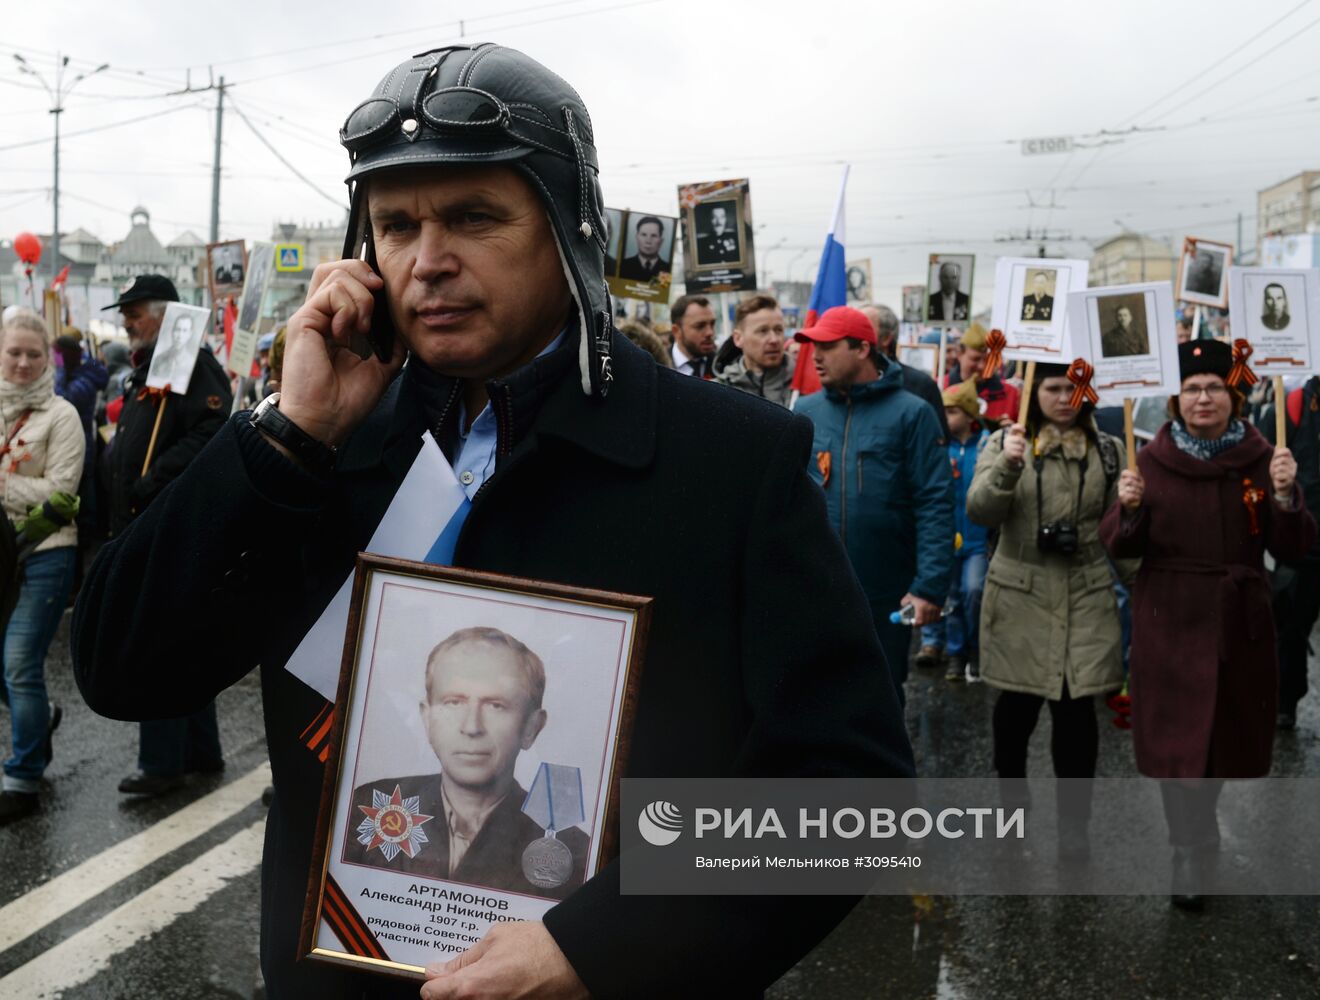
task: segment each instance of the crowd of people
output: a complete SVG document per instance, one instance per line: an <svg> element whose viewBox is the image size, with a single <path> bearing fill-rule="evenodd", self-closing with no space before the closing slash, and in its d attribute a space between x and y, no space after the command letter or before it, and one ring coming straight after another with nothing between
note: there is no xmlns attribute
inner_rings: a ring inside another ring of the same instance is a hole
<svg viewBox="0 0 1320 1000"><path fill-rule="evenodd" d="M835 307L791 335L774 297L745 297L723 342L710 298L686 294L671 304L668 331L625 322L614 337L593 191L594 145L581 99L545 68L510 49L457 47L406 61L351 118L466 81L570 129L529 142L516 168L486 159L513 136L474 131L459 150L432 116L418 114L407 137L368 120L351 129L355 214L384 206L372 258L322 265L282 337L262 344L269 368L257 409L231 415L236 387L204 346L185 394L150 389L144 381L172 285L160 275L138 276L113 304L129 337L126 359L49 332L39 315L8 315L0 342L0 490L16 532L58 492L84 497L79 523L58 525L27 553L4 644L5 693L14 721L0 821L33 813L61 714L47 700L41 666L77 575L83 574L71 633L78 686L97 712L140 721L138 769L118 786L125 795L170 795L190 774L224 767L213 698L259 664L275 782L263 892L263 968L274 995L338 994L355 973L294 961L322 767L295 736L324 703L281 667L348 571L429 430L452 465L484 470L453 552L455 565L658 596L628 767L632 775L907 776L914 770L901 712L910 662L995 688L992 761L1007 802L1026 803L1027 747L1043 706L1050 708L1053 770L1061 780L1096 776L1098 697L1130 686L1137 768L1164 783L1177 905L1203 905L1194 889L1218 842L1215 807L1222 780L1268 774L1276 728L1292 725L1306 685L1306 640L1320 610L1316 527L1307 505L1320 502L1319 379L1289 398L1290 441L1272 444L1245 416L1226 344L1180 337L1181 391L1134 466L1059 366L1040 365L1031 385L986 367L987 332L973 321L960 333L942 384L897 358L898 320L887 306ZM429 971L424 997L484 974L518 995L635 995L641 966L650 991L737 995L773 980L841 918L843 902L623 897L612 864L534 924L500 927L464 965ZM1072 863L1089 856L1087 785L1070 783L1059 799L1059 860ZM251 631L196 648L188 617L152 614L163 600L252 622ZM399 339L350 359L350 334L375 330L377 301L389 301ZM798 353L807 351L821 390L801 396L793 389ZM437 287L463 290L458 313L417 307ZM478 188L483 209L475 236L447 220L472 215ZM811 629L776 627L790 604ZM184 672L169 651L186 646L195 654ZM671 736L681 715L687 737L679 750ZM971 305L947 295L958 320ZM106 445L98 412L116 427ZM1130 593L1130 634L1119 604Z"/></svg>

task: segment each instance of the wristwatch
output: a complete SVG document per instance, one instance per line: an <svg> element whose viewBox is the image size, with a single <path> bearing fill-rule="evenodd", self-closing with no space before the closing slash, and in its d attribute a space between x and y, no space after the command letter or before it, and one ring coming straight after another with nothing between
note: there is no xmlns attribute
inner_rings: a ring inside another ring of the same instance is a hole
<svg viewBox="0 0 1320 1000"><path fill-rule="evenodd" d="M314 438L278 410L278 404L281 394L276 392L264 399L254 410L250 419L251 425L287 449L301 462L310 469L317 472L330 472L334 467L337 457L337 449Z"/></svg>

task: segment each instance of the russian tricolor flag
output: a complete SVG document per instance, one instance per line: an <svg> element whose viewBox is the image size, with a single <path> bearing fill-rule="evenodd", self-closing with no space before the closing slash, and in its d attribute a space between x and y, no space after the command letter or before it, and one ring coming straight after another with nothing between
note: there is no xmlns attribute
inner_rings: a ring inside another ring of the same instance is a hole
<svg viewBox="0 0 1320 1000"><path fill-rule="evenodd" d="M845 194L849 168L845 166L836 205L821 257L816 280L811 293L804 328L811 328L826 310L833 307L846 305L847 289L845 258ZM807 395L818 391L822 388L813 361L814 343L801 343L791 387L797 395Z"/></svg>

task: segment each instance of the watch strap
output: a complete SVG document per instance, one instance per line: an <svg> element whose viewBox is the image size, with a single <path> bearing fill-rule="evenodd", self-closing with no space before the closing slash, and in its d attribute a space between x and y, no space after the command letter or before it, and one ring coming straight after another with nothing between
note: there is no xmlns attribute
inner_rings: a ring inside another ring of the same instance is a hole
<svg viewBox="0 0 1320 1000"><path fill-rule="evenodd" d="M334 467L337 457L337 449L315 439L277 409L281 393L277 392L263 400L253 412L250 419L252 426L286 448L301 462L313 471L330 472Z"/></svg>

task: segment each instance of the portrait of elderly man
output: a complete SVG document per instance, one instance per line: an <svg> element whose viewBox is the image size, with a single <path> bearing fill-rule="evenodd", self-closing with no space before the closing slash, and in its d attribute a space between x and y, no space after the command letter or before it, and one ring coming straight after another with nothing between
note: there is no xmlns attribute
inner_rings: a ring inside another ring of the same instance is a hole
<svg viewBox="0 0 1320 1000"><path fill-rule="evenodd" d="M1136 321L1131 307L1123 303L1115 310L1113 326L1102 333L1101 344L1102 355L1106 358L1113 358L1149 354L1149 343L1144 324Z"/></svg>
<svg viewBox="0 0 1320 1000"><path fill-rule="evenodd" d="M1049 294L1050 282L1053 272L1038 270L1033 273L1029 281L1028 289L1023 301L1021 316L1022 321L1047 323L1051 321L1054 301L1053 296Z"/></svg>
<svg viewBox="0 0 1320 1000"><path fill-rule="evenodd" d="M734 201L697 206L698 226L697 258L700 265L737 262L741 255L732 208ZM707 216L703 221L701 215Z"/></svg>
<svg viewBox="0 0 1320 1000"><path fill-rule="evenodd" d="M524 869L524 851L548 833L522 809L528 793L514 778L519 753L531 749L549 719L542 705L547 680L542 659L516 638L496 628L473 627L458 630L431 650L424 667L425 696L418 705L422 724L440 767L439 772L365 782L354 790L344 860L397 872L534 895L562 898L583 881L590 838L575 826L554 833L571 854L571 869L560 872L561 885L533 885Z"/></svg>
<svg viewBox="0 0 1320 1000"><path fill-rule="evenodd" d="M660 255L664 239L665 229L661 220L653 216L642 216L635 225L637 252L623 260L619 273L620 278L643 281L651 281L670 271L670 262Z"/></svg>
<svg viewBox="0 0 1320 1000"><path fill-rule="evenodd" d="M157 348L153 356L150 373L153 381L159 381L177 388L181 386L188 380L198 347L193 341L196 333L192 316L184 313L175 317L169 328L159 339Z"/></svg>
<svg viewBox="0 0 1320 1000"><path fill-rule="evenodd" d="M970 301L967 293L959 290L961 278L961 268L957 263L946 261L941 264L938 274L939 291L931 294L929 298L928 321L957 321L969 319Z"/></svg>
<svg viewBox="0 0 1320 1000"><path fill-rule="evenodd" d="M1263 295L1263 308L1261 320L1263 325L1268 329L1274 331L1280 331L1285 329L1289 326L1290 320L1286 291L1280 283L1271 283L1265 287Z"/></svg>

